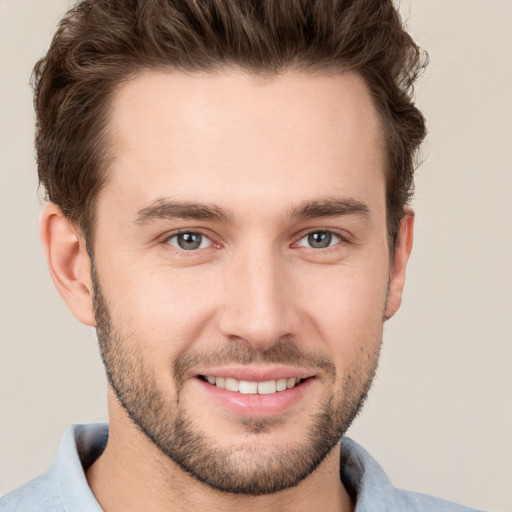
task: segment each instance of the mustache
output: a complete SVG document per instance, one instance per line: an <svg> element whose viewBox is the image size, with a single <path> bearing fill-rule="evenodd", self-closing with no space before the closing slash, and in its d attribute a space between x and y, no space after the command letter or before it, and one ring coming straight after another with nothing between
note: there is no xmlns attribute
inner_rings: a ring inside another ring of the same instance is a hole
<svg viewBox="0 0 512 512"><path fill-rule="evenodd" d="M323 353L315 352L307 352L300 348L294 339L281 339L264 351L257 349L250 345L232 342L215 351L210 350L206 351L192 348L184 350L175 360L173 364L173 374L177 386L184 382L191 372L198 367L209 367L236 364L244 365L257 364L281 364L289 366L294 366L319 371L334 379L336 375L336 369L332 359Z"/></svg>

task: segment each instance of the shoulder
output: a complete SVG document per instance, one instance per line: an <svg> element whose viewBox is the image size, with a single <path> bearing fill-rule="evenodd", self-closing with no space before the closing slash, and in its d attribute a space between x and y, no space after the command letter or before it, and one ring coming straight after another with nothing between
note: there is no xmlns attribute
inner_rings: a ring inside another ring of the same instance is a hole
<svg viewBox="0 0 512 512"><path fill-rule="evenodd" d="M469 507L421 493L397 489L395 489L396 497L403 509L409 512L480 512L484 512Z"/></svg>
<svg viewBox="0 0 512 512"><path fill-rule="evenodd" d="M342 439L341 448L340 475L344 484L356 501L356 512L372 512L377 510L381 512L483 512L445 500L421 493L398 489L394 487L382 468L372 456L362 447L347 437Z"/></svg>
<svg viewBox="0 0 512 512"><path fill-rule="evenodd" d="M85 474L85 470L101 453L105 447L108 436L108 426L104 424L94 424L90 425L75 425L67 429L62 438L52 466L43 474L11 492L0 499L0 512L59 512L85 510L93 512L101 512L101 509L88 485Z"/></svg>
<svg viewBox="0 0 512 512"><path fill-rule="evenodd" d="M61 505L57 488L52 478L45 473L4 496L0 500L0 512L60 512L64 510Z"/></svg>

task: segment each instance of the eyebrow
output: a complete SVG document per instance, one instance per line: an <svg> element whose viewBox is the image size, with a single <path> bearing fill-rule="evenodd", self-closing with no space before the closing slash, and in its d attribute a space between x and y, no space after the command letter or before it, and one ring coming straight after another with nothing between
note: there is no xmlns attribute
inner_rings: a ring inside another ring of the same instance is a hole
<svg viewBox="0 0 512 512"><path fill-rule="evenodd" d="M135 223L142 224L155 220L185 219L224 222L233 222L234 217L233 213L211 204L180 201L165 198L161 198L149 204L137 212L135 216ZM351 215L356 215L368 219L370 215L368 205L358 200L347 198L328 198L325 199L301 202L293 209L290 216L291 220L296 221Z"/></svg>
<svg viewBox="0 0 512 512"><path fill-rule="evenodd" d="M328 198L326 199L302 202L292 210L291 218L295 220L306 220L320 218L336 217L350 215L360 216L366 219L370 219L370 210L366 204L358 200L350 198Z"/></svg>
<svg viewBox="0 0 512 512"><path fill-rule="evenodd" d="M178 201L170 199L159 199L154 201L137 212L135 216L135 223L142 224L154 220L186 219L197 220L207 220L223 222L228 222L232 221L233 217L231 213L216 206L205 203L197 203L185 201Z"/></svg>

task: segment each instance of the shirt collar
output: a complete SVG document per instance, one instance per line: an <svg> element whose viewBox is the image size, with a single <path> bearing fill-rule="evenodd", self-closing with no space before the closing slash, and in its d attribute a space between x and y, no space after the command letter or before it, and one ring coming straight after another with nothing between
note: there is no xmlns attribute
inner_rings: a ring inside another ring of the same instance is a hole
<svg viewBox="0 0 512 512"><path fill-rule="evenodd" d="M345 436L341 442L340 475L342 482L356 502L355 512L373 512L377 510L381 512L408 512L399 504L401 500L397 500L397 490L392 484L382 468L372 456L361 446Z"/></svg>
<svg viewBox="0 0 512 512"><path fill-rule="evenodd" d="M104 450L108 437L108 424L90 424L88 425L73 425L66 430L63 436L53 463L49 471L50 475L53 479L57 488L60 499L65 510L86 510L92 512L103 512L98 503L88 484L84 471L95 461Z"/></svg>

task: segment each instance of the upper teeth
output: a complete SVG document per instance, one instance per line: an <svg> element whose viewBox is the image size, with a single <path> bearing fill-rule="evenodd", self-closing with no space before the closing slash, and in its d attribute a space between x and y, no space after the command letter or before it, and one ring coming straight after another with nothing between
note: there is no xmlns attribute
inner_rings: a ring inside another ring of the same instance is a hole
<svg viewBox="0 0 512 512"><path fill-rule="evenodd" d="M232 378L228 378L209 376L205 376L206 380L211 384L229 391L239 392L243 394L271 394L288 389L293 388L296 384L300 383L302 379L294 378L273 380L262 382L254 382L239 380Z"/></svg>

